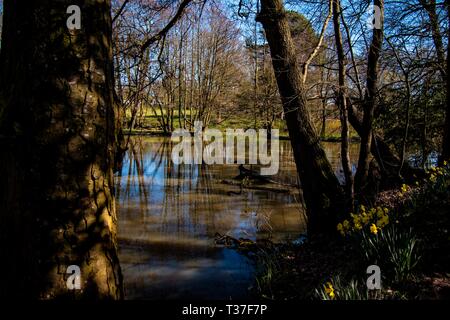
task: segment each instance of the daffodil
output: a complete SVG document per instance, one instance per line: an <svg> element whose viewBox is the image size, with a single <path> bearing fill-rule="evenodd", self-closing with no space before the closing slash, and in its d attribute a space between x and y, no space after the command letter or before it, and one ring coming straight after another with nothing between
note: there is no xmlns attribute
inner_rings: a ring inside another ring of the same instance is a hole
<svg viewBox="0 0 450 320"><path fill-rule="evenodd" d="M331 283L330 282L327 282L326 286L325 284L325 291L328 296L332 299L336 298L335 297L334 289Z"/></svg>
<svg viewBox="0 0 450 320"><path fill-rule="evenodd" d="M360 217L355 215L353 218L353 224L355 225L360 224L360 219L361 221Z"/></svg>
<svg viewBox="0 0 450 320"><path fill-rule="evenodd" d="M378 218L382 218L384 215L384 211L379 207L377 207L377 216Z"/></svg>
<svg viewBox="0 0 450 320"><path fill-rule="evenodd" d="M365 225L369 222L370 218L366 213L363 213L362 215L362 219L361 219L364 225Z"/></svg>
<svg viewBox="0 0 450 320"><path fill-rule="evenodd" d="M372 222L372 226L371 224L370 229L371 233L375 234L375 236L378 232L378 227L374 224Z"/></svg>
<svg viewBox="0 0 450 320"><path fill-rule="evenodd" d="M342 224L343 223L339 223L337 226L338 233L339 231L341 235L344 236L345 236L345 233L344 228Z"/></svg>
<svg viewBox="0 0 450 320"><path fill-rule="evenodd" d="M381 229L382 228L386 226L389 222L389 217L386 215L384 216L380 219L377 221L376 226Z"/></svg>
<svg viewBox="0 0 450 320"><path fill-rule="evenodd" d="M348 220L344 220L343 222L343 226L345 229L349 229L350 225L349 221Z"/></svg>
<svg viewBox="0 0 450 320"><path fill-rule="evenodd" d="M403 184L401 188L402 193L406 193L408 190L408 186L405 184Z"/></svg>

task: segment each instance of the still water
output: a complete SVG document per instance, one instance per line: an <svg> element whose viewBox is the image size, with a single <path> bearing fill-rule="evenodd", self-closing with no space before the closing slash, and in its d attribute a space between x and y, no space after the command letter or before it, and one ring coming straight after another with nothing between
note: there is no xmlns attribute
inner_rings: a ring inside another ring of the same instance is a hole
<svg viewBox="0 0 450 320"><path fill-rule="evenodd" d="M119 225L119 253L124 279L126 299L243 299L250 298L249 288L254 284L254 269L251 261L234 250L215 245L215 233L226 234L237 238L258 239L270 239L276 242L297 240L306 231L299 194L294 187L288 192L279 192L280 186L274 185L272 190L241 189L237 186L224 183L231 180L239 174L238 165L174 165L171 159L171 139L156 137L136 137L131 140L129 150L125 156L121 172L116 178L116 191ZM273 179L285 185L297 185L296 170L289 141L280 141L280 171ZM340 145L333 143L324 143L327 155L336 171L340 176ZM357 146L352 147L352 158L356 158Z"/></svg>

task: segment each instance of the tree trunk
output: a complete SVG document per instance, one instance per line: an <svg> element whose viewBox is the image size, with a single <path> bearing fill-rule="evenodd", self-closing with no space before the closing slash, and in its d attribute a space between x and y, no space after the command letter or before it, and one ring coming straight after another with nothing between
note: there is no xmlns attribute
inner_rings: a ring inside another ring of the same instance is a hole
<svg viewBox="0 0 450 320"><path fill-rule="evenodd" d="M395 178L398 178L399 169L401 165L401 161L398 155L394 153L390 146L386 143L380 135L373 133L371 148L371 153L376 160L381 170L383 176L383 180L387 181L389 180L395 183ZM363 122L362 117L351 104L350 100L348 100L349 122L358 134L361 136L363 131ZM401 175L408 183L412 183L422 176L423 178L424 171L418 168L411 167L407 162L402 166Z"/></svg>
<svg viewBox="0 0 450 320"><path fill-rule="evenodd" d="M445 59L445 53L439 19L439 16L437 12L437 5L435 0L418 0L427 13L429 20L434 45L436 50L437 60L437 67L446 86L446 97L445 120L442 147L442 152L438 162L442 165L443 161L450 159L450 77L448 76L450 73L450 68L449 64L450 58L449 51L450 53L450 46L447 46L447 59ZM445 0L445 7L447 11L447 19L449 23L450 21L449 0ZM450 30L447 33L448 40L450 40Z"/></svg>
<svg viewBox="0 0 450 320"><path fill-rule="evenodd" d="M326 109L327 103L326 98L322 98L321 101L322 110L321 119L321 126L320 135L321 139L325 139L326 137L326 117L327 119Z"/></svg>
<svg viewBox="0 0 450 320"><path fill-rule="evenodd" d="M112 60L110 0L85 0L81 6L81 29L70 31L66 28L67 8L78 1L57 1L43 0L30 2L6 0L4 4L4 29L0 62L0 140L2 151L0 158L0 244L1 274L5 275L0 286L0 296L48 299L65 298L117 299L123 297L121 272L117 254L116 227L116 215L113 186L113 170L115 150L115 126L113 68ZM81 290L69 290L66 282L68 278L67 269L72 264L81 269Z"/></svg>
<svg viewBox="0 0 450 320"><path fill-rule="evenodd" d="M437 58L437 67L444 81L446 77L445 60L445 51L443 43L442 35L440 27L439 17L437 12L437 8L436 0L418 0L422 6L426 11L429 18L430 27L432 36L433 42L435 46Z"/></svg>
<svg viewBox="0 0 450 320"><path fill-rule="evenodd" d="M341 156L343 169L345 180L345 190L349 208L352 208L353 204L353 176L351 167L351 163L349 151L349 132L348 117L347 96L346 89L347 91L346 78L346 60L344 52L343 42L340 27L340 17L342 13L340 0L333 0L333 22L335 35L336 49L338 58L339 70L339 77L338 75L339 84L337 102L340 111L341 129Z"/></svg>
<svg viewBox="0 0 450 320"><path fill-rule="evenodd" d="M383 38L384 0L374 0L374 5L379 7L381 11L381 26L379 29L375 28L373 30L373 36L368 55L367 78L367 84L365 97L363 105L363 123L361 133L360 132L361 141L357 172L355 176L355 192L362 195L367 184L369 169L370 158L369 157L372 143L373 127L374 113L376 101L378 74L378 67L380 54L382 47Z"/></svg>
<svg viewBox="0 0 450 320"><path fill-rule="evenodd" d="M308 221L308 233L314 233L329 232L335 229L339 213L344 214L342 210L344 204L343 197L343 191L320 144L320 140L311 120L306 104L305 91L297 62L295 50L286 16L286 12L283 7L282 0L261 0L261 10L256 19L261 22L264 28L271 52L272 62L283 106L298 173L301 183L307 211Z"/></svg>
<svg viewBox="0 0 450 320"><path fill-rule="evenodd" d="M443 141L442 154L440 160L441 165L444 161L450 161L450 46L449 44L447 50L446 73L445 81L446 87L446 111L444 133ZM446 0L445 3L447 14L448 23L450 23L450 1ZM450 45L450 29L447 34L448 38L448 42Z"/></svg>

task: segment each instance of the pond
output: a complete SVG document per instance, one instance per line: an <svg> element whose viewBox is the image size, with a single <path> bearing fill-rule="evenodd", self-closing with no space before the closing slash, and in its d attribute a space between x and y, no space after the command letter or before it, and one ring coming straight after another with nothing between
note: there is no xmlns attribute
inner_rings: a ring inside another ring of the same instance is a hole
<svg viewBox="0 0 450 320"><path fill-rule="evenodd" d="M224 183L224 180L231 180L239 174L238 165L174 165L171 159L172 144L169 138L153 137L134 137L130 142L130 147L124 159L122 171L116 176L116 196L118 212L118 221L119 256L124 277L125 294L127 299L251 299L249 288L254 284L254 267L248 258L232 249L215 245L215 233L226 234L236 238L257 239L270 239L275 242L296 241L306 232L299 192L281 192L277 190L254 190ZM280 141L279 173L271 178L285 185L297 185L297 177L290 141ZM324 143L327 155L338 175L342 176L340 166L340 145L336 143ZM357 145L352 145L351 159L357 159Z"/></svg>

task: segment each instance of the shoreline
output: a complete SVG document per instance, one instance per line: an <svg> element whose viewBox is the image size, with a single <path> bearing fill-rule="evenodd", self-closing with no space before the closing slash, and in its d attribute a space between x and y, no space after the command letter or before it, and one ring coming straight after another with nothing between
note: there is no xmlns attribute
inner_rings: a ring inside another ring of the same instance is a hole
<svg viewBox="0 0 450 320"><path fill-rule="evenodd" d="M164 131L142 130L133 130L130 132L126 128L123 132L124 136L128 136L128 135L132 136L161 137L171 137L171 133L163 132ZM320 138L321 142L341 142L341 138L339 137L327 137L323 138ZM291 138L287 135L280 135L279 138L280 141L287 141ZM358 137L351 137L350 140L351 143L355 143L360 142L360 138ZM192 131L191 134L193 134Z"/></svg>

